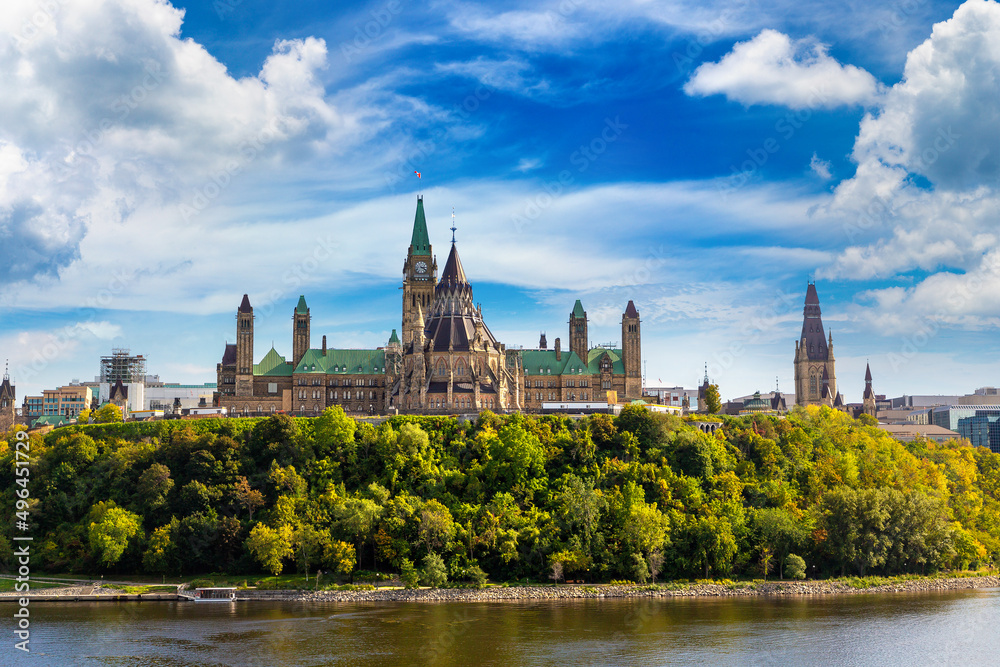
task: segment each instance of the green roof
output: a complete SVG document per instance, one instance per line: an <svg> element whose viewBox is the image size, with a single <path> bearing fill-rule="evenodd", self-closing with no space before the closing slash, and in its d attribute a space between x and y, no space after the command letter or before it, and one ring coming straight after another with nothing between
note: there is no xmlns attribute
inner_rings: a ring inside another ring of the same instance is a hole
<svg viewBox="0 0 1000 667"><path fill-rule="evenodd" d="M572 313L572 317L584 318L586 315L582 305L580 299L576 300Z"/></svg>
<svg viewBox="0 0 1000 667"><path fill-rule="evenodd" d="M38 417L34 422L32 426L36 427L49 425L55 427L62 426L69 423L70 419L62 415L47 415Z"/></svg>
<svg viewBox="0 0 1000 667"><path fill-rule="evenodd" d="M589 349L588 356L588 365L591 373L596 374L600 373L600 361L606 352L612 363L612 372L615 374L624 374L624 366L621 359L622 355L621 349L599 348Z"/></svg>
<svg viewBox="0 0 1000 667"><path fill-rule="evenodd" d="M299 300L295 309L295 314L307 314L308 308L305 300L304 295L300 295Z"/></svg>
<svg viewBox="0 0 1000 667"><path fill-rule="evenodd" d="M561 360L556 360L556 354L554 350L525 350L520 353L525 375L560 375L564 374L573 375L585 375L591 372L575 352L563 351Z"/></svg>
<svg viewBox="0 0 1000 667"><path fill-rule="evenodd" d="M397 334L396 329L393 329L390 337L388 343L391 344L400 344L401 342Z"/></svg>
<svg viewBox="0 0 1000 667"><path fill-rule="evenodd" d="M411 240L411 246L412 254L417 255L430 255L430 245L423 205L422 196L417 201L417 205Z"/></svg>
<svg viewBox="0 0 1000 667"><path fill-rule="evenodd" d="M273 346L259 364L254 364L253 371L253 375L261 376L287 377L292 375L292 365L286 362L285 358L277 353Z"/></svg>
<svg viewBox="0 0 1000 667"><path fill-rule="evenodd" d="M384 350L347 349L328 349L326 355L319 349L311 349L304 354L294 372L298 374L308 373L327 374L384 374L385 362Z"/></svg>

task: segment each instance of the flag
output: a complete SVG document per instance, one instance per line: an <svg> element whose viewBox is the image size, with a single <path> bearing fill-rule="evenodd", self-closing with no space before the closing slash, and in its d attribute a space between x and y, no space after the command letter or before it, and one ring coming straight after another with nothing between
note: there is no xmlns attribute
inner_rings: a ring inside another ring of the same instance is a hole
<svg viewBox="0 0 1000 667"><path fill-rule="evenodd" d="M419 180L421 177L421 173L416 171L412 172L415 173Z"/></svg>

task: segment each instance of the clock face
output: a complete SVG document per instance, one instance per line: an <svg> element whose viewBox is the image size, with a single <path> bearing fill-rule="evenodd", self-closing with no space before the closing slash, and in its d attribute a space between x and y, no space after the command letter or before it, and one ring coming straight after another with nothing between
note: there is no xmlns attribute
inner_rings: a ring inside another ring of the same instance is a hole
<svg viewBox="0 0 1000 667"><path fill-rule="evenodd" d="M427 264L423 261L418 261L415 266L417 273L422 274L426 273L427 269Z"/></svg>

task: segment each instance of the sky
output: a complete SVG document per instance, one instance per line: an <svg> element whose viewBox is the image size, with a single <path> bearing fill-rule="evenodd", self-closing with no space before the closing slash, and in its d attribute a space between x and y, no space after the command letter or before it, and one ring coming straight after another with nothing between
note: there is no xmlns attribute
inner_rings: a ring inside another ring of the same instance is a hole
<svg viewBox="0 0 1000 667"><path fill-rule="evenodd" d="M458 248L489 327L508 346L536 347L540 332L566 340L568 315L579 298L588 312L593 344L621 343L620 316L631 298L640 312L647 386L696 386L707 368L725 398L794 386L792 362L807 283L816 280L826 327L833 332L838 384L847 401L860 401L868 362L879 394L959 394L1000 383L1000 3L985 0L868 2L565 0L502 3L381 1L368 3L122 0L7 0L0 16L0 361L8 359L19 397L97 375L100 356L122 346L148 358L148 370L167 382L212 383L226 342L235 340L235 311L246 292L257 312L255 356L291 352L291 314L301 293L311 307L313 346L383 346L402 318L399 288L418 194L423 194L431 241L443 267L454 211Z"/></svg>

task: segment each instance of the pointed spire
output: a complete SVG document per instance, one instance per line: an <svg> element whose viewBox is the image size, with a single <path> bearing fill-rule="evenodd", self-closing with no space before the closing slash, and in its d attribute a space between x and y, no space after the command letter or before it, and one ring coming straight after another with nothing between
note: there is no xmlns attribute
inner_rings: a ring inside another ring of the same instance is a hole
<svg viewBox="0 0 1000 667"><path fill-rule="evenodd" d="M581 301L577 299L574 306L572 313L572 317L582 318L586 316L586 314L583 308Z"/></svg>
<svg viewBox="0 0 1000 667"><path fill-rule="evenodd" d="M300 295L295 311L296 314L301 314L303 315L308 313L308 307L305 300L304 295Z"/></svg>
<svg viewBox="0 0 1000 667"><path fill-rule="evenodd" d="M707 366L707 362L705 362L704 369L704 377L703 382L705 385L709 384L709 380Z"/></svg>
<svg viewBox="0 0 1000 667"><path fill-rule="evenodd" d="M870 366L867 362L866 365L865 381L870 384L872 381L872 377L870 369Z"/></svg>
<svg viewBox="0 0 1000 667"><path fill-rule="evenodd" d="M248 312L246 313L252 312L252 307L248 298L248 294L244 294L243 298L238 310L240 312Z"/></svg>
<svg viewBox="0 0 1000 667"><path fill-rule="evenodd" d="M469 285L457 250L457 246L453 244L444 269L436 289L465 286Z"/></svg>
<svg viewBox="0 0 1000 667"><path fill-rule="evenodd" d="M639 314L632 300L629 300L625 312L625 316L629 318L638 318Z"/></svg>
<svg viewBox="0 0 1000 667"><path fill-rule="evenodd" d="M400 340L397 334L396 328L392 330L388 343L391 345L396 344L400 344Z"/></svg>
<svg viewBox="0 0 1000 667"><path fill-rule="evenodd" d="M5 368L3 378L4 381L9 381L9 359L8 359L6 360L5 361Z"/></svg>
<svg viewBox="0 0 1000 667"><path fill-rule="evenodd" d="M452 219L452 225L450 229L452 232L452 245L454 246L456 241L455 238L456 227L455 224L455 210L453 206Z"/></svg>
<svg viewBox="0 0 1000 667"><path fill-rule="evenodd" d="M418 196L415 216L411 240L411 253L418 255L426 255L430 254L430 245L423 204L423 196Z"/></svg>

